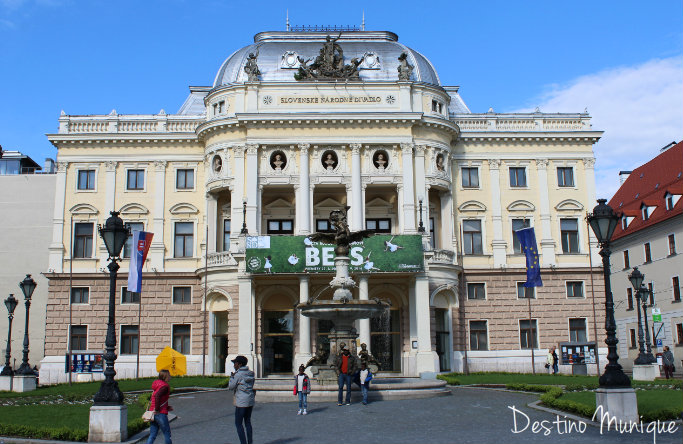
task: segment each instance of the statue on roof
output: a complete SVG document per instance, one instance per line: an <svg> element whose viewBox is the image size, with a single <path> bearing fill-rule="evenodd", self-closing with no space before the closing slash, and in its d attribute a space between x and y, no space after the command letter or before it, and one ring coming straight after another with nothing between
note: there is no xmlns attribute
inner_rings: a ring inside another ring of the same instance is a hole
<svg viewBox="0 0 683 444"><path fill-rule="evenodd" d="M398 58L400 63L397 68L398 72L398 79L401 81L409 81L413 70L414 66L409 64L407 60L407 53L403 52Z"/></svg>
<svg viewBox="0 0 683 444"><path fill-rule="evenodd" d="M337 42L341 36L341 31L335 39L328 34L325 41L319 51L319 54L311 64L312 58L306 59L298 56L298 60L300 64L298 72L294 74L294 78L299 81L306 80L324 80L347 79L359 79L359 66L363 62L364 56L359 59L354 57L349 64L344 65L344 59L343 50Z"/></svg>
<svg viewBox="0 0 683 444"><path fill-rule="evenodd" d="M244 67L244 70L247 75L247 80L250 82L254 82L259 81L260 71L257 64L258 50L255 55L254 53L249 53L247 61Z"/></svg>

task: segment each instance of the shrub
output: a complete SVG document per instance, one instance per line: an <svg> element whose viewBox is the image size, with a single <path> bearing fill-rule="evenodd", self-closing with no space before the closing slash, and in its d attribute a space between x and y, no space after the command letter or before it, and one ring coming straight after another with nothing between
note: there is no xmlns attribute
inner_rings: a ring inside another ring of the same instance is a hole
<svg viewBox="0 0 683 444"><path fill-rule="evenodd" d="M509 390L525 391L538 392L544 393L556 388L557 387L546 385L529 384L519 383L512 384L507 384L506 387Z"/></svg>
<svg viewBox="0 0 683 444"><path fill-rule="evenodd" d="M449 374L443 374L437 375L437 379L440 379L445 381L450 385L461 385L461 384L460 380L455 377L456 373L453 373Z"/></svg>
<svg viewBox="0 0 683 444"><path fill-rule="evenodd" d="M6 424L0 424L0 436L12 436L28 438L51 439L66 441L78 441L83 442L87 441L88 435L88 430L84 429L71 429L67 427L54 428L48 427L36 427L24 425Z"/></svg>
<svg viewBox="0 0 683 444"><path fill-rule="evenodd" d="M230 377L226 378L217 384L217 387L222 388L227 388L229 384L229 378Z"/></svg>

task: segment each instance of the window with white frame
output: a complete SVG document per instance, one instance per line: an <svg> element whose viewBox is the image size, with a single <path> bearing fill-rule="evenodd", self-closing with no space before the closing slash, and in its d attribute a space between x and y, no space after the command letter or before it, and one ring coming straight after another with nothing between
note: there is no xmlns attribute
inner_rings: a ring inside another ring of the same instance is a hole
<svg viewBox="0 0 683 444"><path fill-rule="evenodd" d="M469 321L470 329L470 350L488 350L487 325L487 321Z"/></svg>
<svg viewBox="0 0 683 444"><path fill-rule="evenodd" d="M77 170L77 190L84 191L88 191L95 190L95 185L96 171L93 169L86 170Z"/></svg>
<svg viewBox="0 0 683 444"><path fill-rule="evenodd" d="M387 218L367 218L366 221L366 229L373 230L377 233L385 233L390 234L392 229L391 224L391 219Z"/></svg>
<svg viewBox="0 0 683 444"><path fill-rule="evenodd" d="M293 234L293 220L289 219L267 220L267 234Z"/></svg>
<svg viewBox="0 0 683 444"><path fill-rule="evenodd" d="M89 304L89 287L72 287L71 292L71 304Z"/></svg>
<svg viewBox="0 0 683 444"><path fill-rule="evenodd" d="M230 247L231 224L231 219L224 219L223 222L223 251L229 251Z"/></svg>
<svg viewBox="0 0 683 444"><path fill-rule="evenodd" d="M194 189L194 169L177 169L176 172L176 189L181 190L190 190Z"/></svg>
<svg viewBox="0 0 683 444"><path fill-rule="evenodd" d="M183 354L190 354L191 348L191 325L187 324L174 324L172 327L172 348L177 351Z"/></svg>
<svg viewBox="0 0 683 444"><path fill-rule="evenodd" d="M673 301L676 302L680 302L681 300L681 293L679 277L678 276L674 276L673 278L672 276L672 283Z"/></svg>
<svg viewBox="0 0 683 444"><path fill-rule="evenodd" d="M121 304L140 304L140 293L128 291L128 287L124 285L121 289Z"/></svg>
<svg viewBox="0 0 683 444"><path fill-rule="evenodd" d="M520 347L523 349L538 348L537 327L537 319L525 319L523 320L519 320L520 338Z"/></svg>
<svg viewBox="0 0 683 444"><path fill-rule="evenodd" d="M516 231L521 229L530 227L530 220L525 218L523 219L512 219L512 227L513 249L513 254L522 254L522 249L521 244L517 236Z"/></svg>
<svg viewBox="0 0 683 444"><path fill-rule="evenodd" d="M194 224L191 222L176 222L175 225L174 252L174 257L176 258L193 257L193 238Z"/></svg>
<svg viewBox="0 0 683 444"><path fill-rule="evenodd" d="M677 344L679 345L683 345L683 323L677 323L676 326L676 330Z"/></svg>
<svg viewBox="0 0 683 444"><path fill-rule="evenodd" d="M587 341L587 335L586 318L569 318L569 342L583 342Z"/></svg>
<svg viewBox="0 0 683 444"><path fill-rule="evenodd" d="M467 293L468 299L478 299L482 300L486 299L486 294L485 283L467 283Z"/></svg>
<svg viewBox="0 0 683 444"><path fill-rule="evenodd" d="M629 252L628 250L624 250L623 253L624 269L626 269L630 268Z"/></svg>
<svg viewBox="0 0 683 444"><path fill-rule="evenodd" d="M535 293L535 287L526 287L524 286L525 282L517 282L517 293L518 299L534 299L536 298Z"/></svg>
<svg viewBox="0 0 683 444"><path fill-rule="evenodd" d="M558 187L574 187L574 182L573 167L558 167L557 169Z"/></svg>
<svg viewBox="0 0 683 444"><path fill-rule="evenodd" d="M634 305L633 290L631 287L628 287L627 290L627 310L632 310L634 309Z"/></svg>
<svg viewBox="0 0 683 444"><path fill-rule="evenodd" d="M70 349L76 351L83 351L87 350L87 333L88 327L84 325L72 325L70 329Z"/></svg>
<svg viewBox="0 0 683 444"><path fill-rule="evenodd" d="M126 189L136 191L144 190L144 183L145 169L128 169L127 172L127 176Z"/></svg>
<svg viewBox="0 0 683 444"><path fill-rule="evenodd" d="M644 244L644 262L647 263L652 262L651 247L650 243L649 242Z"/></svg>
<svg viewBox="0 0 683 444"><path fill-rule="evenodd" d="M581 281L566 281L566 292L568 298L584 298L583 282Z"/></svg>
<svg viewBox="0 0 683 444"><path fill-rule="evenodd" d="M89 222L87 223L74 223L73 258L88 258L92 257L93 247L93 238L94 224Z"/></svg>
<svg viewBox="0 0 683 444"><path fill-rule="evenodd" d="M125 225L130 228L131 235L127 239L123 249L123 258L130 258L133 250L132 241L133 243L133 237L132 233L135 231L144 231L144 223L140 222L127 222Z"/></svg>
<svg viewBox="0 0 683 444"><path fill-rule="evenodd" d="M670 234L667 238L668 242L669 256L675 255L676 253L676 245L675 236L674 234Z"/></svg>
<svg viewBox="0 0 683 444"><path fill-rule="evenodd" d="M139 326L135 325L121 325L121 340L120 351L121 355L132 354L137 354L139 345Z"/></svg>
<svg viewBox="0 0 683 444"><path fill-rule="evenodd" d="M527 187L526 171L526 167L509 167L510 183L510 187L516 188L519 187Z"/></svg>
<svg viewBox="0 0 683 444"><path fill-rule="evenodd" d="M462 188L479 188L479 184L478 169L477 167L461 167L462 183Z"/></svg>
<svg viewBox="0 0 683 444"><path fill-rule="evenodd" d="M560 219L561 233L562 251L566 254L579 253L579 243L578 220L574 218L569 219Z"/></svg>
<svg viewBox="0 0 683 444"><path fill-rule="evenodd" d="M191 287L187 286L179 286L177 287L173 287L172 292L172 304L191 304Z"/></svg>
<svg viewBox="0 0 683 444"><path fill-rule="evenodd" d="M463 235L464 253L467 255L479 255L483 254L482 233L481 220L473 219L463 220Z"/></svg>

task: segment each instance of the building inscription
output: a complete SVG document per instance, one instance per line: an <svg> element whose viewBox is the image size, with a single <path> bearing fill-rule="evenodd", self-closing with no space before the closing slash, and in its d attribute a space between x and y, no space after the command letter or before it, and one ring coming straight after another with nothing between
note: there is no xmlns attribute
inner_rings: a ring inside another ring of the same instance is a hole
<svg viewBox="0 0 683 444"><path fill-rule="evenodd" d="M377 96L363 96L345 95L343 96L283 96L279 97L278 104L346 104L350 103L357 104L364 104L381 103L382 101L381 97Z"/></svg>

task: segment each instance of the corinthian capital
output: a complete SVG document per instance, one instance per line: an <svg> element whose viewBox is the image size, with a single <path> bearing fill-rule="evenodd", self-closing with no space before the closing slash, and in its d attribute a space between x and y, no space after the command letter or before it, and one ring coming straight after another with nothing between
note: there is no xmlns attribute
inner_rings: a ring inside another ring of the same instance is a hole
<svg viewBox="0 0 683 444"><path fill-rule="evenodd" d="M105 164L106 170L109 171L115 171L118 164L118 162L116 161L106 161Z"/></svg>
<svg viewBox="0 0 683 444"><path fill-rule="evenodd" d="M67 168L68 168L69 162L61 161L56 163L56 170L58 173L62 173L66 172Z"/></svg>
<svg viewBox="0 0 683 444"><path fill-rule="evenodd" d="M357 155L360 154L360 151L362 147L362 144L358 143L351 143L350 146L353 155Z"/></svg>
<svg viewBox="0 0 683 444"><path fill-rule="evenodd" d="M308 152L310 148L310 144L308 143L299 143L298 146L301 155L308 155Z"/></svg>
<svg viewBox="0 0 683 444"><path fill-rule="evenodd" d="M155 160L154 162L154 166L156 171L163 171L165 170L167 165L167 161L163 160Z"/></svg>
<svg viewBox="0 0 683 444"><path fill-rule="evenodd" d="M235 145L237 146L233 146L233 150L235 158L243 158L245 154L246 149L247 149L246 145Z"/></svg>
<svg viewBox="0 0 683 444"><path fill-rule="evenodd" d="M415 152L417 156L424 156L426 149L427 151L427 146L425 145L415 145Z"/></svg>
<svg viewBox="0 0 683 444"><path fill-rule="evenodd" d="M594 168L595 162L595 158L584 158L583 161L585 168L589 168L590 169Z"/></svg>
<svg viewBox="0 0 683 444"><path fill-rule="evenodd" d="M259 145L257 144L247 144L246 146L246 150L248 155L255 155L258 153L258 149Z"/></svg>
<svg viewBox="0 0 683 444"><path fill-rule="evenodd" d="M402 153L406 155L410 155L413 153L414 145L413 143L401 143L401 147Z"/></svg>
<svg viewBox="0 0 683 444"><path fill-rule="evenodd" d="M546 158L542 158L540 159L536 159L536 164L538 169L546 169L548 165L549 160Z"/></svg>
<svg viewBox="0 0 683 444"><path fill-rule="evenodd" d="M501 162L501 160L499 159L490 159L488 160L489 168L492 169L499 169Z"/></svg>

